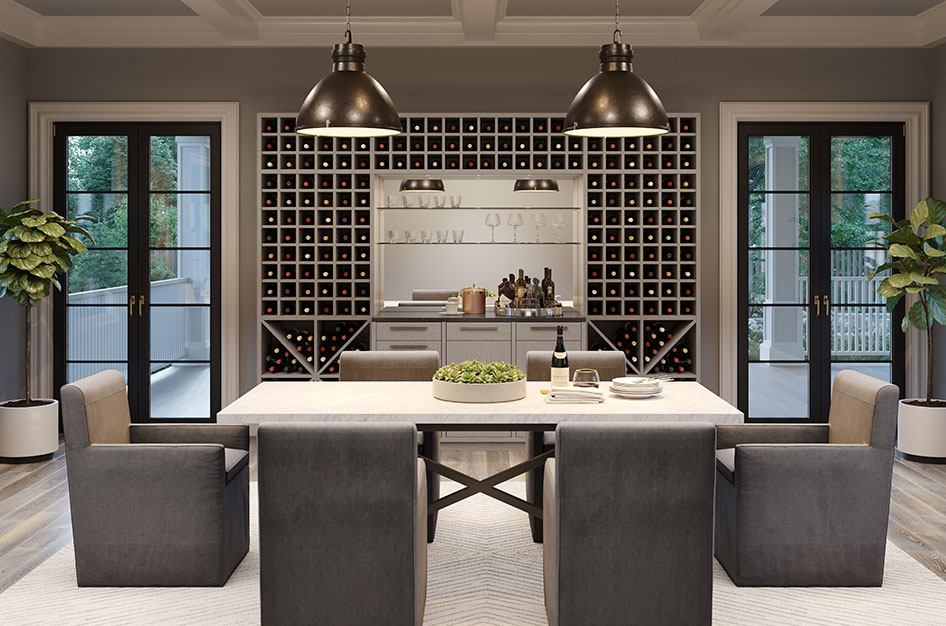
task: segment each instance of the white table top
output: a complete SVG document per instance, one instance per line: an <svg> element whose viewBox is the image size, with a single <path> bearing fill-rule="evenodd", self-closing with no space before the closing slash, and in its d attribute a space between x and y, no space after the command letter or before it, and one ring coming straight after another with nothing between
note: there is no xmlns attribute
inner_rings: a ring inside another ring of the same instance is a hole
<svg viewBox="0 0 946 626"><path fill-rule="evenodd" d="M264 422L322 421L326 422L363 421L391 422L413 421L420 430L552 430L556 424L566 421L708 421L714 423L742 423L745 419L740 411L698 383L689 381L664 382L662 394L648 399L625 399L608 394L605 402L598 404L548 404L540 390L549 386L549 382L528 382L528 395L521 400L499 403L456 403L433 398L431 382L263 382L218 413L218 423L257 424Z"/></svg>

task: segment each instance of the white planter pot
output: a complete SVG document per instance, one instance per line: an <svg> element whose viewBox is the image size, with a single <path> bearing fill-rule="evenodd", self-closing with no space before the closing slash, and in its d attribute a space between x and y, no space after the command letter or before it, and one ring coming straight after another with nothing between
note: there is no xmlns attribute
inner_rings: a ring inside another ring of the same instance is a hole
<svg viewBox="0 0 946 626"><path fill-rule="evenodd" d="M47 402L47 404L29 407L13 407L0 405L0 457L11 458L21 458L52 454L57 450L59 443L58 417L59 413L58 401L51 399L37 398Z"/></svg>
<svg viewBox="0 0 946 626"><path fill-rule="evenodd" d="M917 456L941 458L946 458L946 408L934 407L928 407L905 404L908 399L899 401L898 422L898 449L904 453Z"/></svg>
<svg viewBox="0 0 946 626"><path fill-rule="evenodd" d="M454 383L433 379L433 396L438 399L455 402L476 403L488 403L505 402L518 400L526 396L527 387L525 379L516 382L485 384L474 384Z"/></svg>

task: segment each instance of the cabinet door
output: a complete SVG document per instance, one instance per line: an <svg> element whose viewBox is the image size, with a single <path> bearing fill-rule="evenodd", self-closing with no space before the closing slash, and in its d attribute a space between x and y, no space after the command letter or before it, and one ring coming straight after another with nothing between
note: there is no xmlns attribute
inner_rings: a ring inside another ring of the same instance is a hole
<svg viewBox="0 0 946 626"><path fill-rule="evenodd" d="M495 361L511 362L512 356L512 343L508 340L470 341L448 340L446 344L446 355L445 364L456 363L468 360L475 360L488 362Z"/></svg>

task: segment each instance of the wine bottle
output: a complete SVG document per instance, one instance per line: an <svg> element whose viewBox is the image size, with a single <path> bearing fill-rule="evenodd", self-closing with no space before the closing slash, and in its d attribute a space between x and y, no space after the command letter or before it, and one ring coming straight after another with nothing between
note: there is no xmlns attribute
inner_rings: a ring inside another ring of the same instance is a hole
<svg viewBox="0 0 946 626"><path fill-rule="evenodd" d="M563 326L558 326L556 343L551 362L551 387L567 387L569 383L569 368L567 352L564 345L563 334L564 330Z"/></svg>

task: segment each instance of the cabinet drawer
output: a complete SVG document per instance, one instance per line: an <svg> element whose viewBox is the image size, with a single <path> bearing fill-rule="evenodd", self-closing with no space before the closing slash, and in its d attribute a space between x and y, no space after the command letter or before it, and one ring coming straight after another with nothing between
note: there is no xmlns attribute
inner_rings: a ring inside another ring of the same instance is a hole
<svg viewBox="0 0 946 626"><path fill-rule="evenodd" d="M517 331L517 340L546 340L548 344L547 350L553 350L556 337L556 330L559 325L564 326L564 339L568 348L567 342L571 341L573 342L581 340L582 330L582 322L575 322L558 324L553 322L518 322ZM571 349L578 349L577 345Z"/></svg>
<svg viewBox="0 0 946 626"><path fill-rule="evenodd" d="M404 350L430 350L438 352L441 357L441 364L443 361L440 341L428 342L413 340L405 340L401 341L376 341L376 349L380 351L389 350L387 351Z"/></svg>
<svg viewBox="0 0 946 626"><path fill-rule="evenodd" d="M512 335L511 330L511 323L507 322L499 323L474 322L468 323L451 323L447 322L447 340L472 340L476 341L489 340L511 340Z"/></svg>
<svg viewBox="0 0 946 626"><path fill-rule="evenodd" d="M375 326L376 338L380 341L387 341L394 340L398 341L409 340L422 340L439 342L441 339L441 326L439 322L425 323L412 323L378 322Z"/></svg>
<svg viewBox="0 0 946 626"><path fill-rule="evenodd" d="M443 364L457 363L469 360L474 360L487 362L498 361L512 362L512 342L508 340L492 341L447 341L446 348L446 357Z"/></svg>

